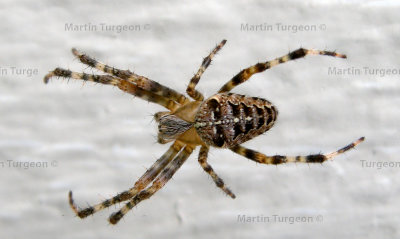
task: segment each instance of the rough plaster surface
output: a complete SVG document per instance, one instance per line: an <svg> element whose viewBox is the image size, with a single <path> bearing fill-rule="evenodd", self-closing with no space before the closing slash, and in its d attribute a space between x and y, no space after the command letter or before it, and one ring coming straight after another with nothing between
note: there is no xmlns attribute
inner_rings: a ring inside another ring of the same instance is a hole
<svg viewBox="0 0 400 239"><path fill-rule="evenodd" d="M400 151L398 123L400 98L399 47L399 4L395 1L253 1L238 3L227 1L158 2L154 1L88 1L80 3L69 1L4 1L0 2L0 68L0 238L289 238L399 238L400 211L399 160ZM357 148L323 165L260 165L238 156L227 150L211 150L209 161L238 197L234 201L218 190L197 163L197 150L165 187L152 198L140 204L116 226L109 225L106 218L118 208L112 207L84 220L77 219L67 204L67 192L73 189L77 204L84 206L95 203L128 188L169 146L156 144L156 125L151 116L162 108L125 94L112 87L79 82L53 79L47 86L42 83L42 76L57 66L92 72L71 56L70 49L75 47L100 60L123 69L129 69L183 92L202 59L222 38L229 41L200 80L198 89L208 97L241 69L253 64L280 56L299 47L334 50L349 55L347 60L313 56L278 66L254 77L233 92L266 98L277 106L280 113L275 128L244 145L265 153L294 155L332 151L364 135L367 141ZM135 30L119 31L102 31L101 26L134 25ZM66 24L81 25L90 24L98 29L67 30ZM247 31L240 28L246 24L264 26L267 30ZM391 71L391 75L363 71L364 67ZM238 222L238 215L256 218L248 223ZM335 66L337 70L352 68L341 74L330 72ZM25 167L17 162L36 163L36 167ZM294 32L294 26L312 29ZM289 222L297 217L308 222ZM281 26L290 26L292 30L284 30Z"/></svg>

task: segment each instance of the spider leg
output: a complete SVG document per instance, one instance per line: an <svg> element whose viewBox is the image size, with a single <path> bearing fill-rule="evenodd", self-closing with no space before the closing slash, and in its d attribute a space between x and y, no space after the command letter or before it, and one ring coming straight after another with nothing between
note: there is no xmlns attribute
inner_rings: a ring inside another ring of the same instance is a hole
<svg viewBox="0 0 400 239"><path fill-rule="evenodd" d="M231 148L232 151L245 157L256 162L266 164L279 164L292 162L309 163L322 163L333 158L334 157L347 151L353 148L359 144L364 141L364 137L362 137L357 140L338 150L327 154L317 154L305 156L280 156L282 155L267 156L254 150L248 149L244 147L239 145Z"/></svg>
<svg viewBox="0 0 400 239"><path fill-rule="evenodd" d="M110 74L117 77L128 81L128 82L136 84L139 87L147 91L150 91L156 94L175 101L181 104L183 104L190 101L185 96L181 94L170 88L160 84L143 76L138 75L128 70L121 70L107 65L96 60L89 56L79 52L77 49L73 48L72 52L82 63L106 73Z"/></svg>
<svg viewBox="0 0 400 239"><path fill-rule="evenodd" d="M236 197L234 193L227 187L225 185L222 179L217 175L213 169L210 164L207 163L207 159L209 148L205 146L202 146L200 149L198 161L204 170L206 172L211 176L217 187L221 188L222 192L223 191L232 198L234 199Z"/></svg>
<svg viewBox="0 0 400 239"><path fill-rule="evenodd" d="M136 182L134 186L128 190L120 193L117 195L98 204L83 209L79 209L75 204L70 190L69 194L69 203L71 207L75 214L81 218L84 218L110 206L130 199L152 182L157 175L161 172L176 155L180 151L184 145L176 141L168 150L168 151L161 156Z"/></svg>
<svg viewBox="0 0 400 239"><path fill-rule="evenodd" d="M309 49L300 48L285 55L276 59L262 63L258 63L245 69L241 71L229 81L224 85L221 88L218 93L228 92L238 85L248 80L253 74L262 72L272 67L286 62L304 57L307 55L324 55L343 58L346 58L346 55L340 54L334 52L317 50L312 49L308 50Z"/></svg>
<svg viewBox="0 0 400 239"><path fill-rule="evenodd" d="M107 75L96 75L83 73L73 72L69 70L60 68L56 68L56 69L48 73L44 78L44 82L47 83L51 77L60 77L76 79L111 85L118 86L121 90L131 94L148 101L159 104L172 111L177 109L179 106L179 104L172 100L164 97L160 95L154 93L143 89L134 84L122 79L113 76Z"/></svg>
<svg viewBox="0 0 400 239"><path fill-rule="evenodd" d="M117 212L113 213L109 218L110 224L115 224L126 214L135 206L142 201L149 198L165 185L191 154L194 148L191 146L187 145L166 167L157 177L152 184L152 185L138 193Z"/></svg>
<svg viewBox="0 0 400 239"><path fill-rule="evenodd" d="M189 84L186 91L188 95L197 101L202 101L205 97L198 91L195 88L204 72L210 64L212 60L212 59L219 50L223 47L226 42L226 40L222 40L220 44L215 47L209 55L205 58L204 58L202 63L197 73L194 75Z"/></svg>

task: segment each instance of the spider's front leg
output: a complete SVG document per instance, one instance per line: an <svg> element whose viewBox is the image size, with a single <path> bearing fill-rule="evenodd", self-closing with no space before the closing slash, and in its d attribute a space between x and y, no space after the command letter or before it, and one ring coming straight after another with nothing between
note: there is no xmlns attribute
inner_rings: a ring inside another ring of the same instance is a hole
<svg viewBox="0 0 400 239"><path fill-rule="evenodd" d="M140 75L138 75L128 70L123 70L115 68L100 62L89 56L78 51L77 49L73 48L72 52L82 63L101 71L122 79L126 80L131 83L132 83L145 90L164 97L175 101L180 104L184 104L190 101L183 95L170 88L152 80Z"/></svg>
<svg viewBox="0 0 400 239"><path fill-rule="evenodd" d="M212 59L219 50L225 45L226 41L227 40L222 40L220 44L215 47L209 55L205 58L204 59L198 71L193 77L190 82L187 88L187 94L195 100L198 101L203 101L204 97L200 92L195 89L195 88L204 72L210 64L212 60Z"/></svg>
<svg viewBox="0 0 400 239"><path fill-rule="evenodd" d="M288 54L278 58L274 60L256 64L241 71L223 86L221 88L218 93L228 92L232 90L233 88L246 81L254 74L262 72L272 67L286 62L304 57L307 55L323 55L337 57L342 58L346 58L346 55L336 53L336 52L300 48Z"/></svg>
<svg viewBox="0 0 400 239"><path fill-rule="evenodd" d="M227 187L226 188L225 184L221 178L217 175L213 169L209 163L208 165L207 159L209 148L210 147L202 146L200 149L198 161L200 165L201 165L205 172L207 172L211 177L215 183L217 187L221 188L222 192L223 191L232 198L234 199L236 197L234 193Z"/></svg>
<svg viewBox="0 0 400 239"><path fill-rule="evenodd" d="M82 73L74 72L67 69L58 68L48 73L44 78L44 82L48 83L49 79L53 77L59 77L77 79L85 81L89 81L103 84L116 86L123 91L131 94L138 97L150 102L156 103L172 111L178 108L180 105L174 101L161 95L155 93L151 91L148 91L128 81L114 76L108 75L98 75Z"/></svg>
<svg viewBox="0 0 400 239"><path fill-rule="evenodd" d="M361 138L338 150L327 154L317 154L305 156L284 156L280 155L268 156L258 152L254 150L248 149L240 145L231 148L232 151L249 159L259 163L268 164L279 164L292 162L309 163L322 163L333 158L334 157L347 151L355 147L359 144L364 141L365 137L361 137Z"/></svg>
<svg viewBox="0 0 400 239"><path fill-rule="evenodd" d="M140 177L132 188L126 191L122 192L115 196L100 203L99 204L82 209L79 209L75 204L70 190L69 194L69 203L71 207L75 214L81 218L84 218L110 206L130 199L142 190L156 178L160 173L172 160L176 155L180 151L184 145L177 141L168 149L168 151L163 155Z"/></svg>

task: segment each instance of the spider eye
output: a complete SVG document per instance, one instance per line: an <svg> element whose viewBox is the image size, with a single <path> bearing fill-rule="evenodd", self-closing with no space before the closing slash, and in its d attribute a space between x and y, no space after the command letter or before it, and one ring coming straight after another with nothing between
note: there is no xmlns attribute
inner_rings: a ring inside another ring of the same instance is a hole
<svg viewBox="0 0 400 239"><path fill-rule="evenodd" d="M171 112L158 112L154 114L154 118L156 122L160 122L161 117L163 117L169 114Z"/></svg>

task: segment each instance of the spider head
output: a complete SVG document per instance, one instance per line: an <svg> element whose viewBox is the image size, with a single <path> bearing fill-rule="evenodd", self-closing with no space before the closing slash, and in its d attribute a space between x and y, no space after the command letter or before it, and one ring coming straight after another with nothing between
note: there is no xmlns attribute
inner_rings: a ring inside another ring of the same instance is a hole
<svg viewBox="0 0 400 239"><path fill-rule="evenodd" d="M162 144L164 144L172 141L175 140L181 135L192 127L193 123L188 122L172 114L169 114L169 112L160 112L155 115L155 120L159 123L158 128L158 142Z"/></svg>

